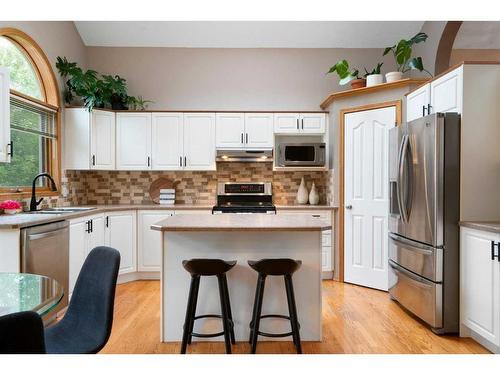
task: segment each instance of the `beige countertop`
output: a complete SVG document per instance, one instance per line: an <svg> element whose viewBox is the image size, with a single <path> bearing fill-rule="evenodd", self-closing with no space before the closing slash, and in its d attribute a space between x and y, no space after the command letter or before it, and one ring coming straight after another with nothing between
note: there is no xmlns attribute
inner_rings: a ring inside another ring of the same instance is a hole
<svg viewBox="0 0 500 375"><path fill-rule="evenodd" d="M113 211L134 210L169 210L173 211L178 210L211 210L213 205L180 204L170 205L147 204L120 204L116 205L101 205L75 206L76 207L89 207L89 210L59 214L20 213L15 215L8 215L4 214L0 215L0 229L16 229L44 224L58 221L74 219L80 217ZM311 206L311 205L280 205L276 206L278 210L328 210L335 209L335 207L324 205Z"/></svg>
<svg viewBox="0 0 500 375"><path fill-rule="evenodd" d="M163 220L151 226L152 229L162 231L319 231L331 229L330 223L324 220L307 215L293 214L272 215L260 214L224 214L222 215L185 215L173 216Z"/></svg>
<svg viewBox="0 0 500 375"><path fill-rule="evenodd" d="M459 223L461 227L465 227L473 229L486 231L500 234L500 221L462 221Z"/></svg>

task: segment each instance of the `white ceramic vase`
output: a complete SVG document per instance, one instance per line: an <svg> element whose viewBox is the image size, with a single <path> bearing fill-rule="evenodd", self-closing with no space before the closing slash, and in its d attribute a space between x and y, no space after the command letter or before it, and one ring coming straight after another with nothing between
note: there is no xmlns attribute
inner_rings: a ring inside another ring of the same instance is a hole
<svg viewBox="0 0 500 375"><path fill-rule="evenodd" d="M18 211L18 209L4 209L4 213L6 214L13 215L17 213Z"/></svg>
<svg viewBox="0 0 500 375"><path fill-rule="evenodd" d="M383 83L383 75L381 74L371 74L367 76L366 77L366 86L368 87L378 85Z"/></svg>
<svg viewBox="0 0 500 375"><path fill-rule="evenodd" d="M301 180L301 183L298 190L296 199L298 204L308 204L309 194L303 177Z"/></svg>
<svg viewBox="0 0 500 375"><path fill-rule="evenodd" d="M309 203L312 205L318 205L319 201L319 195L316 187L314 181L312 184L311 190L309 194Z"/></svg>
<svg viewBox="0 0 500 375"><path fill-rule="evenodd" d="M398 81L402 79L403 73L398 71L394 71L392 72L386 73L386 82L388 83Z"/></svg>

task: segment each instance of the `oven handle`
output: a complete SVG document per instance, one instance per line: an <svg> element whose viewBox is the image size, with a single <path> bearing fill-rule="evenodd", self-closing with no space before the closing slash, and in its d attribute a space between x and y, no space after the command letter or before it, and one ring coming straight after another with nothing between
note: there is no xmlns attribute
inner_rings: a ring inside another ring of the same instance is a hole
<svg viewBox="0 0 500 375"><path fill-rule="evenodd" d="M391 260L389 260L389 265L393 270L396 274L402 274L409 278L411 280L415 282L420 284L424 284L426 286L431 288L435 286L436 283L435 283L415 274L398 265Z"/></svg>

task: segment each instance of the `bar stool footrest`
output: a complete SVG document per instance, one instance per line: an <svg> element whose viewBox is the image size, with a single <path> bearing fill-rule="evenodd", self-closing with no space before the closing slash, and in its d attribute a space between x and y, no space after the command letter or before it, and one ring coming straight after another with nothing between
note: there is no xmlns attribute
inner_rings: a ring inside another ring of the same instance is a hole
<svg viewBox="0 0 500 375"><path fill-rule="evenodd" d="M261 336L275 338L279 338L291 336L293 335L293 332L279 333L271 333L259 331L256 333ZM274 314L265 314L267 315L262 315L261 314L260 319L271 318L276 318L285 319L290 321L291 320L289 316ZM253 324L251 322L250 324L250 328L253 328ZM298 328L300 329L300 324L298 324Z"/></svg>
<svg viewBox="0 0 500 375"><path fill-rule="evenodd" d="M203 338L209 338L218 337L224 335L224 331L220 331L222 332L212 333L200 333L192 332L191 335L192 337ZM222 319L222 315L214 314L205 314L203 315L195 316L194 319L195 320L206 318L217 318ZM230 327L234 327L234 325L233 321L229 320Z"/></svg>

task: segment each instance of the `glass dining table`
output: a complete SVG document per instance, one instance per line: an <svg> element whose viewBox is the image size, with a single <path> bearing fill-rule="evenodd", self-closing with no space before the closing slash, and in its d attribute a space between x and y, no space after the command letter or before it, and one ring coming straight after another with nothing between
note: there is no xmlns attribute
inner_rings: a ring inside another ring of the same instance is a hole
<svg viewBox="0 0 500 375"><path fill-rule="evenodd" d="M64 291L62 285L55 280L45 276L23 273L0 273L0 316L23 311L35 311L42 317L46 315L56 307L64 296Z"/></svg>

